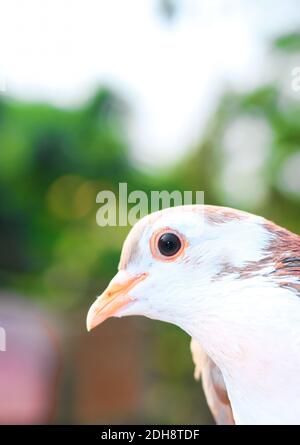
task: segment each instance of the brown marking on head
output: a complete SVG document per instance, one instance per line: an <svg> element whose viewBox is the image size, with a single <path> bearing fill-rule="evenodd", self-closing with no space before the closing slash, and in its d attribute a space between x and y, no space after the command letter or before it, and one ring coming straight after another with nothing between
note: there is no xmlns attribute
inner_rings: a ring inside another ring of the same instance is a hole
<svg viewBox="0 0 300 445"><path fill-rule="evenodd" d="M213 224L221 224L229 222L233 220L240 220L240 221L244 220L250 216L247 212L242 211L233 209L232 208L215 206L209 205L204 205L204 211L205 217L208 223Z"/></svg>
<svg viewBox="0 0 300 445"><path fill-rule="evenodd" d="M274 238L270 246L269 251L274 263L274 271L270 272L269 275L280 279L283 278L279 286L291 288L298 293L300 289L300 236L280 227L273 223L268 221L265 226L269 232L273 234ZM292 282L288 280L290 277L299 281L299 282Z"/></svg>
<svg viewBox="0 0 300 445"><path fill-rule="evenodd" d="M265 229L273 236L265 252L265 257L259 261L255 262L249 262L246 266L237 268L228 264L224 265L222 271L218 274L217 279L225 275L231 274L235 274L244 279L252 277L256 275L264 275L275 279L279 285L286 288L290 288L299 292L300 290L300 237L297 235L281 227L270 221L266 220L263 224ZM298 279L299 283L292 283L288 278Z"/></svg>

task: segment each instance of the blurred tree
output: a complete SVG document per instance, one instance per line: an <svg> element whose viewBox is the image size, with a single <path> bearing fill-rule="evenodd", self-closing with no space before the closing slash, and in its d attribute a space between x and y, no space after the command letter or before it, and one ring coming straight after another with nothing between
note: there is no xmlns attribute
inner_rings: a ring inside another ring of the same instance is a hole
<svg viewBox="0 0 300 445"><path fill-rule="evenodd" d="M103 188L116 189L118 182L134 178L133 169L129 161L124 126L125 106L121 100L108 90L101 90L82 109L70 110L60 110L47 105L30 105L2 99L0 106L0 222L1 230L0 275L1 285L8 287L19 288L32 294L56 297L61 304L65 303L68 290L72 291L72 302L89 287L89 272L95 270L95 264L101 260L100 244L105 252L111 240L116 249L115 237L102 237L95 224L96 205L95 200L96 193ZM102 279L107 279L110 271ZM76 285L80 284L75 294ZM84 260L89 257L88 264Z"/></svg>

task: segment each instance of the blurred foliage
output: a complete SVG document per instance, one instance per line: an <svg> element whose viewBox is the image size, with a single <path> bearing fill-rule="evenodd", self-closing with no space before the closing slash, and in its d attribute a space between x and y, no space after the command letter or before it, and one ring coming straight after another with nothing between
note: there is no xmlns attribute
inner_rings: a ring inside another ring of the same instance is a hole
<svg viewBox="0 0 300 445"><path fill-rule="evenodd" d="M275 40L274 45L276 47L285 51L291 52L300 51L300 33L298 32L293 32L280 37Z"/></svg>

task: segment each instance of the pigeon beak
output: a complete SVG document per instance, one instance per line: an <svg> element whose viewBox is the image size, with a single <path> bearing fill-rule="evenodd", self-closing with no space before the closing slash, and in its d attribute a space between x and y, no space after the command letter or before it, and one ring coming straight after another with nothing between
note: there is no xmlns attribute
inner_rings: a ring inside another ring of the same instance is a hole
<svg viewBox="0 0 300 445"><path fill-rule="evenodd" d="M123 270L120 270L110 283L107 288L95 301L90 308L87 317L87 330L90 331L108 318L115 315L115 314L119 309L133 301L133 297L129 296L128 292L140 282L146 278L148 274L144 273L132 276Z"/></svg>

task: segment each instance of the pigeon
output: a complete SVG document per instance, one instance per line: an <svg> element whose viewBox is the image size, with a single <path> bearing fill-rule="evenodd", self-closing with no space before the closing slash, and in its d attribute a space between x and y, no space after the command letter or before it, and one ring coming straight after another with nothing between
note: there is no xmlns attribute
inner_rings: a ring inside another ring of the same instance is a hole
<svg viewBox="0 0 300 445"><path fill-rule="evenodd" d="M229 208L206 205L189 205L168 208L145 216L134 225L124 242L118 272L101 296L92 304L87 316L87 329L91 330L109 317L140 315L175 324L191 336L192 355L196 365L195 376L201 376L208 404L218 424L300 424L300 237L293 233L260 216Z"/></svg>

